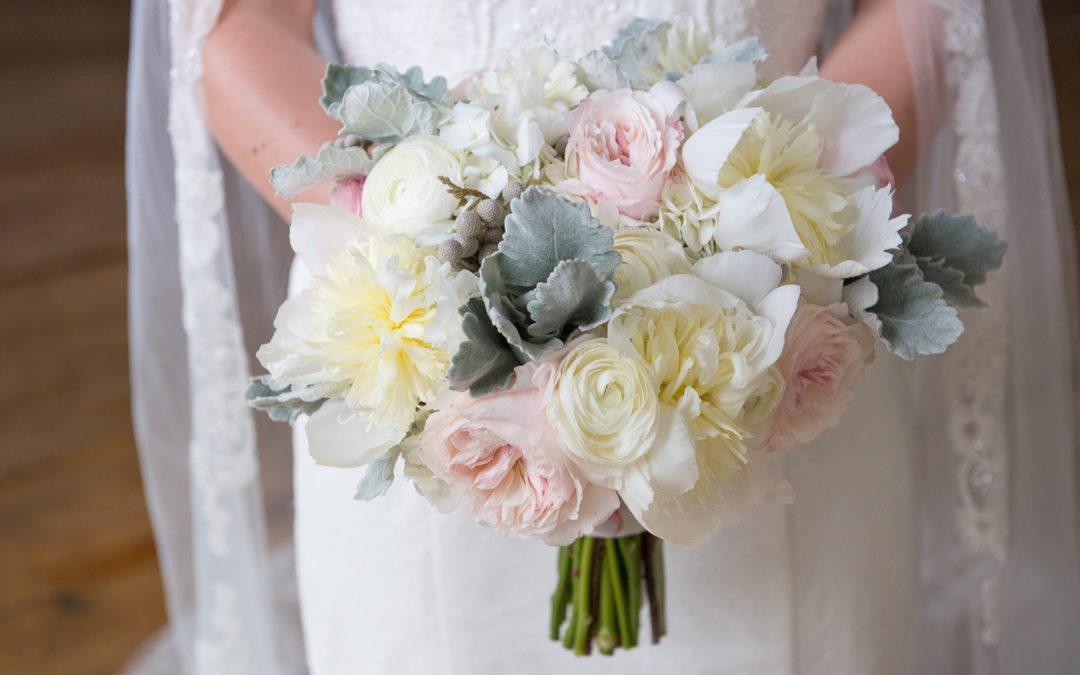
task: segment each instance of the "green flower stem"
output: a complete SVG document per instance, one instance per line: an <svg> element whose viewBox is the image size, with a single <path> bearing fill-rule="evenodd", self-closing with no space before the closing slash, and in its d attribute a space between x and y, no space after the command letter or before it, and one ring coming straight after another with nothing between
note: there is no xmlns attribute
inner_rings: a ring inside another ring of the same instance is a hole
<svg viewBox="0 0 1080 675"><path fill-rule="evenodd" d="M589 638L592 619L590 612L591 577L596 539L589 537L583 537L578 560L578 566L577 587L574 594L576 622L574 643L574 653L579 656L588 653L589 647Z"/></svg>
<svg viewBox="0 0 1080 675"><path fill-rule="evenodd" d="M559 548L558 561L558 580L556 589L552 597L552 602L550 626L550 638L558 641L560 628L566 617L566 609L571 599L572 579L572 562L571 547L564 546Z"/></svg>
<svg viewBox="0 0 1080 675"><path fill-rule="evenodd" d="M622 538L616 540L622 554L622 559L625 565L627 573L627 581L626 586L629 623L630 647L636 646L640 629L640 614L642 607L642 535Z"/></svg>
<svg viewBox="0 0 1080 675"><path fill-rule="evenodd" d="M588 633L586 639L585 652L586 656L591 653L592 644L596 636L597 631L600 602L604 552L607 546L607 539L595 539L590 577L589 600L589 613Z"/></svg>
<svg viewBox="0 0 1080 675"><path fill-rule="evenodd" d="M571 593L570 597L571 605L570 619L563 640L564 647L568 649L573 648L579 616L578 591L580 584L580 569L581 549L584 541L580 538L571 545Z"/></svg>
<svg viewBox="0 0 1080 675"><path fill-rule="evenodd" d="M627 604L625 581L620 570L619 547L614 541L609 541L605 551L605 573L610 580L611 595L614 606L619 645L625 648L630 648L629 625L629 614Z"/></svg>
<svg viewBox="0 0 1080 675"><path fill-rule="evenodd" d="M615 561L614 546L610 546L610 541L603 546L603 561L599 570L600 582L598 618L598 625L596 635L596 643L600 652L605 655L613 655L615 647L619 645L619 639L616 624L615 587L619 583L617 568L613 572L609 561Z"/></svg>
<svg viewBox="0 0 1080 675"><path fill-rule="evenodd" d="M644 533L643 538L645 578L646 589L648 594L652 640L653 644L658 644L660 640L666 633L665 588L664 583L664 571L662 547L662 542L650 533Z"/></svg>

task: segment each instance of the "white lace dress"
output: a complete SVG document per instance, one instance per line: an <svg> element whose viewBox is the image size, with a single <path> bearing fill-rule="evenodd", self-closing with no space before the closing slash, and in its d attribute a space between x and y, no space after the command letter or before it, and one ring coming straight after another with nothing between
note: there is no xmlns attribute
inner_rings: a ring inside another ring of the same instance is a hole
<svg viewBox="0 0 1080 675"><path fill-rule="evenodd" d="M913 413L905 364L883 351L856 392L855 401L840 428L783 458L784 468L798 495L794 507L765 507L738 527L722 531L695 551L668 545L669 635L659 647L649 645L615 656L578 659L546 638L550 595L555 581L555 551L539 543L505 539L459 512L442 517L403 480L374 503L351 499L363 471L314 466L299 434L296 440L296 536L301 607L309 665L314 675L366 673L473 675L493 673L619 673L752 674L915 673L919 607L918 550L915 501ZM730 39L757 33L770 50L772 72L798 70L817 50L824 24L825 0L679 0L599 3L565 0L410 1L391 4L362 0L336 0L338 38L346 61L363 65L383 61L401 67L421 64L426 75L444 74L452 83L544 34L555 47L575 57L605 41L634 15L694 20L698 26Z"/></svg>

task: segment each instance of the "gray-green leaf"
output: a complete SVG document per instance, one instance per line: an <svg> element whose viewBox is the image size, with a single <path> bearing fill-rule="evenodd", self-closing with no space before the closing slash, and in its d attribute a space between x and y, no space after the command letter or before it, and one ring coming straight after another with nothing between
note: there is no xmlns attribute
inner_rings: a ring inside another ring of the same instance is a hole
<svg viewBox="0 0 1080 675"><path fill-rule="evenodd" d="M534 298L528 302L528 311L533 322L528 329L529 335L535 340L546 340L566 337L568 325L588 330L606 321L611 315L610 301L615 289L615 284L607 279L605 270L597 264L578 260L567 260L559 263L546 282L539 284L535 290Z"/></svg>
<svg viewBox="0 0 1080 675"><path fill-rule="evenodd" d="M651 19L635 18L626 26L619 30L611 44L602 48L603 53L615 61L628 76L634 85L642 86L653 84L652 78L648 77L642 70L642 66L658 67L658 53L667 30L671 27L669 23Z"/></svg>
<svg viewBox="0 0 1080 675"><path fill-rule="evenodd" d="M522 293L547 280L558 264L564 260L580 260L601 265L610 280L621 261L621 255L612 250L613 236L611 230L592 217L586 204L582 202L572 203L550 191L534 186L527 189L523 195L511 202L511 212L505 222L505 235L498 252L484 261L496 258L492 263L500 265L503 280L508 287Z"/></svg>
<svg viewBox="0 0 1080 675"><path fill-rule="evenodd" d="M965 282L973 287L985 282L987 273L1000 267L1008 245L992 231L978 225L972 216L967 214L952 215L942 210L915 220L907 237L907 248L917 258L943 259L946 266L963 272Z"/></svg>
<svg viewBox="0 0 1080 675"><path fill-rule="evenodd" d="M366 67L330 64L322 81L324 95L320 99L320 103L330 116L336 119L340 119L338 110L345 93L350 87L371 80L374 76L374 71Z"/></svg>
<svg viewBox="0 0 1080 675"><path fill-rule="evenodd" d="M586 54L579 62L581 79L588 88L593 91L604 89L609 90L630 87L630 79L617 62L599 50L594 50Z"/></svg>
<svg viewBox="0 0 1080 675"><path fill-rule="evenodd" d="M393 482L395 467L400 455L400 446L395 446L380 458L367 465L367 470L357 487L354 499L368 501L385 494Z"/></svg>
<svg viewBox="0 0 1080 675"><path fill-rule="evenodd" d="M878 302L867 310L877 316L881 323L880 336L890 350L909 361L917 355L941 353L962 334L964 327L955 309L944 300L941 287L924 280L918 266L912 263L898 263L894 262L870 273L868 278L878 288Z"/></svg>
<svg viewBox="0 0 1080 675"><path fill-rule="evenodd" d="M311 414L317 411L327 399L314 393L314 389L310 387L295 388L291 385L276 382L268 375L252 377L245 393L245 400L250 407L266 412L273 421L290 421L300 414Z"/></svg>
<svg viewBox="0 0 1080 675"><path fill-rule="evenodd" d="M750 37L726 46L717 54L704 57L701 63L722 62L749 62L758 65L768 58L768 51L758 38Z"/></svg>
<svg viewBox="0 0 1080 675"><path fill-rule="evenodd" d="M941 287L946 301L950 304L957 307L983 307L987 306L976 295L971 285L966 282L964 274L959 270L948 266L943 259L935 259L923 257L918 257L916 262L925 280Z"/></svg>
<svg viewBox="0 0 1080 675"><path fill-rule="evenodd" d="M451 389L459 391L467 388L474 397L489 393L496 388L505 387L509 382L515 368L520 362L515 356L504 339L491 323L482 300L473 297L460 311L463 316L463 331L466 337L451 360L448 377Z"/></svg>
<svg viewBox="0 0 1080 675"><path fill-rule="evenodd" d="M345 93L338 111L343 127L341 134L354 134L379 143L395 143L415 134L429 134L435 132L438 114L434 106L427 102L414 100L408 88L404 85L372 80L350 87Z"/></svg>
<svg viewBox="0 0 1080 675"><path fill-rule="evenodd" d="M298 194L314 186L329 182L334 182L345 179L366 176L374 165L375 161L362 146L342 148L328 143L313 157L302 155L292 164L281 165L272 169L270 180L278 195L285 199L292 199Z"/></svg>

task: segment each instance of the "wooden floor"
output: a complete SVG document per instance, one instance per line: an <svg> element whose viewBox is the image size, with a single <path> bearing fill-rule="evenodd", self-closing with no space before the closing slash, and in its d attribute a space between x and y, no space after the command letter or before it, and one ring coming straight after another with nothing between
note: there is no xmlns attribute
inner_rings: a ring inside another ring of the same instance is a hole
<svg viewBox="0 0 1080 675"><path fill-rule="evenodd" d="M0 674L81 674L114 673L136 647L164 621L163 601L130 428L125 325L125 258L122 145L128 2L117 1L41 0L35 3L4 3L0 9L0 143L4 160L0 165L0 485ZM1046 5L1074 206L1080 206L1080 11L1074 0L1047 0Z"/></svg>

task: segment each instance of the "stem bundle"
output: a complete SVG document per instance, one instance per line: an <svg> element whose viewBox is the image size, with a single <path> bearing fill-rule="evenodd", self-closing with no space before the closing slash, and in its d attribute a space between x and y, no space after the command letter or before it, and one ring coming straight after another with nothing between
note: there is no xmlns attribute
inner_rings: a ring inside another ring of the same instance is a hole
<svg viewBox="0 0 1080 675"><path fill-rule="evenodd" d="M641 611L647 597L653 643L657 642L666 633L662 541L648 533L612 539L582 537L571 545L560 548L558 559L558 580L551 602L550 638L559 641L562 628L566 623L566 629L561 638L565 647L578 655L590 655L594 641L601 654L612 655L617 648L629 649L637 646Z"/></svg>

